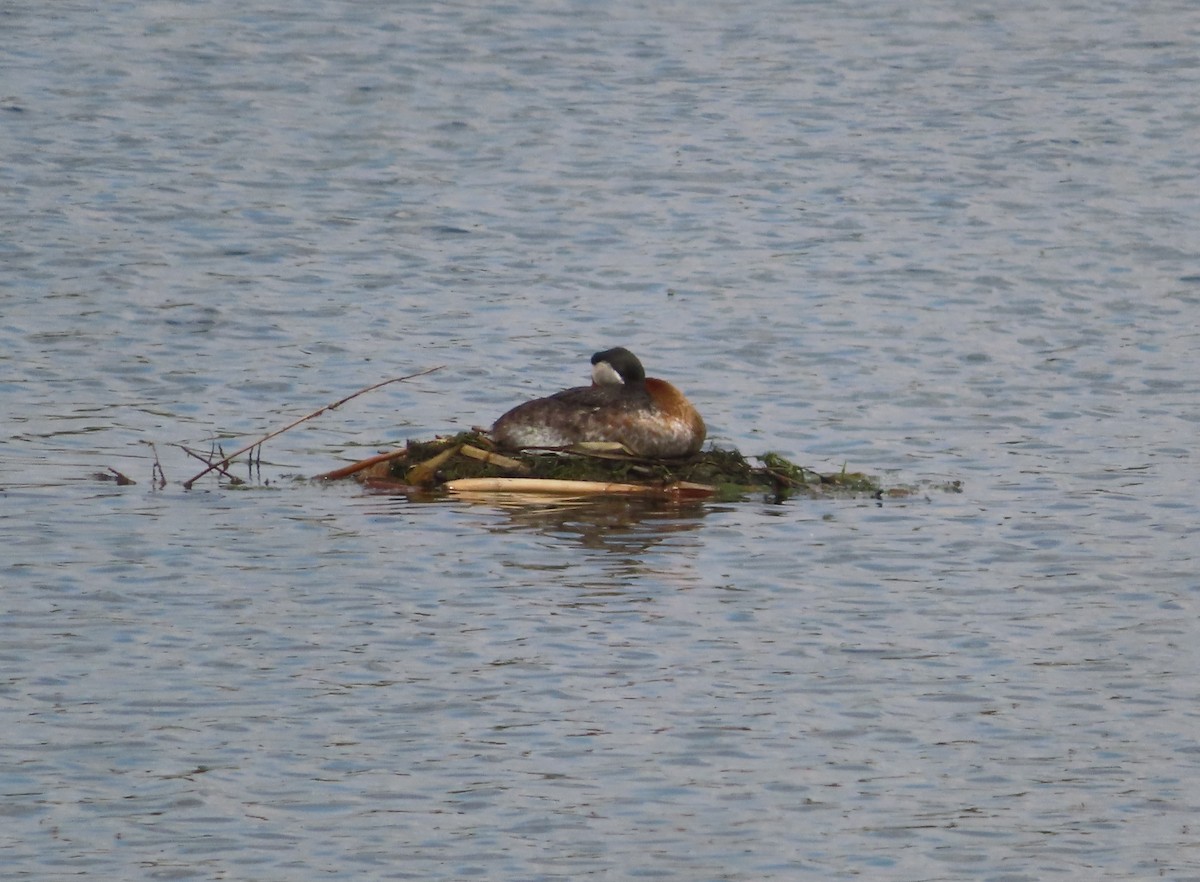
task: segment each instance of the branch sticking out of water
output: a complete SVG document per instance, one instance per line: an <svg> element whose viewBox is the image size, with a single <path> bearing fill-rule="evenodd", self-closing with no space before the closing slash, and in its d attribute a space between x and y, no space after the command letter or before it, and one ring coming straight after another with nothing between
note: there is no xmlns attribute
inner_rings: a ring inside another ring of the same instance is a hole
<svg viewBox="0 0 1200 882"><path fill-rule="evenodd" d="M151 486L157 489L161 490L166 487L167 481L164 471L160 463L155 444L151 441L144 441L140 442L146 444L151 448L154 458L152 469L152 475Z"/></svg>
<svg viewBox="0 0 1200 882"><path fill-rule="evenodd" d="M186 454L200 461L208 464L210 469L218 471L219 473L229 479L232 484L239 485L243 483L241 479L229 473L222 463L228 464L225 460L214 462L213 458L216 454L216 449L206 457L194 451L183 445L176 444L176 446ZM190 483L184 485L190 490Z"/></svg>
<svg viewBox="0 0 1200 882"><path fill-rule="evenodd" d="M408 380L429 374L446 366L440 365L416 373L379 382L359 390L331 404L326 405L287 425L271 432L218 461L210 463L207 468L197 474L183 484L184 489L190 489L197 480L214 470L224 470L232 460L293 428L330 410L335 409L353 399L366 393L390 384Z"/></svg>
<svg viewBox="0 0 1200 882"><path fill-rule="evenodd" d="M137 482L112 467L107 467L107 472L114 476L113 480L120 486L135 485Z"/></svg>

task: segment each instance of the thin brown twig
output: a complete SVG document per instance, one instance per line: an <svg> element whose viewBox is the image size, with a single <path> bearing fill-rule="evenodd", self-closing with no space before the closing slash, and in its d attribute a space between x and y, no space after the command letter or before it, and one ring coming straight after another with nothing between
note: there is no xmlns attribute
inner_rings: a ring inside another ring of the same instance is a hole
<svg viewBox="0 0 1200 882"><path fill-rule="evenodd" d="M311 413L263 436L215 463L210 463L208 467L183 484L184 489L190 489L196 481L213 470L222 469L238 456L329 410L333 410L359 396L392 383L408 380L429 374L446 366L440 365L416 373L379 382L359 390L331 404L326 405Z"/></svg>
<svg viewBox="0 0 1200 882"><path fill-rule="evenodd" d="M167 480L159 459L156 446L153 441L144 440L140 442L146 444L151 448L154 459L152 467L152 485L160 490L166 487Z"/></svg>
<svg viewBox="0 0 1200 882"><path fill-rule="evenodd" d="M204 456L180 444L175 444L188 455L211 466L213 469L218 471L227 478L234 484L242 484L242 480L229 472L221 465L213 463L211 459Z"/></svg>

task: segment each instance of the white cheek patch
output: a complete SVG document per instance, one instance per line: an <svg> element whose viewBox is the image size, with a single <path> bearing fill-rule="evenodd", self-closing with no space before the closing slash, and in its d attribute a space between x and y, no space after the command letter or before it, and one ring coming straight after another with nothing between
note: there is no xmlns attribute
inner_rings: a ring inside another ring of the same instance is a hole
<svg viewBox="0 0 1200 882"><path fill-rule="evenodd" d="M624 381L614 368L608 362L602 361L593 365L591 374L593 382L598 385L622 385Z"/></svg>

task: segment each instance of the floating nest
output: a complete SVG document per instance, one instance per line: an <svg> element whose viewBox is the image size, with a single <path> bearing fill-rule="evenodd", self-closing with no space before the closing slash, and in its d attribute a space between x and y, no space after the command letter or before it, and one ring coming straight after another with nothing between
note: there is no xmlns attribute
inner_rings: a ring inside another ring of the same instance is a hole
<svg viewBox="0 0 1200 882"><path fill-rule="evenodd" d="M761 492L778 501L797 494L883 497L908 494L887 491L873 478L858 472L817 473L770 452L755 458L754 464L736 450L712 448L687 458L668 460L642 458L612 449L577 448L549 451L499 452L486 434L476 431L425 441L409 441L405 447L317 477L326 481L352 477L378 491L458 494L499 493L581 495L628 495L736 500Z"/></svg>
<svg viewBox="0 0 1200 882"><path fill-rule="evenodd" d="M351 478L382 492L399 492L424 496L444 494L506 494L510 497L553 494L567 497L637 495L658 498L709 498L737 500L760 492L777 501L794 495L860 497L905 497L918 491L914 486L885 488L874 478L859 472L818 473L771 452L753 457L754 464L736 450L712 448L682 459L648 459L608 445L586 445L565 449L500 452L486 432L478 429L428 441L409 441L404 448L383 453L317 476L313 480L332 481ZM408 375L374 383L270 432L228 455L213 452L206 456L181 445L184 451L207 466L182 484L186 490L214 470L235 485L243 483L226 470L234 459L249 452L252 469L261 467L262 444L353 399L387 385L427 375L445 366L436 366ZM154 444L147 441L154 453L152 483L160 489L167 484ZM137 483L111 467L94 477L123 484ZM961 493L961 482L953 481L930 488Z"/></svg>

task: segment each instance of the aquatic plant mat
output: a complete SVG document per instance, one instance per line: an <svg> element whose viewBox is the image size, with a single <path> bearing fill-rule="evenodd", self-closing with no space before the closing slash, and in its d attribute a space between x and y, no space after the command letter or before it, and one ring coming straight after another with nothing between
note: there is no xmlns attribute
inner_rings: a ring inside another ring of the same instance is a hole
<svg viewBox="0 0 1200 882"><path fill-rule="evenodd" d="M916 487L883 487L876 479L859 472L818 473L771 452L754 457L754 464L736 450L713 448L683 459L649 459L633 455L618 445L586 444L576 448L499 452L485 430L477 429L424 442L411 441L403 448L373 456L317 476L313 480L329 482L351 478L377 491L429 497L448 494L505 495L508 499L549 497L640 496L659 498L736 500L761 492L778 501L794 495L885 498L910 496L919 491ZM182 484L186 490L212 471L227 480L230 487L246 484L227 470L235 458L248 453L251 474L261 475L262 444L362 395L388 385L424 376L445 367L440 365L407 375L374 383L272 431L228 455L217 445L207 455L177 444L186 454L205 463L205 468ZM168 484L153 442L145 441L153 453L151 485L160 490ZM128 486L137 482L112 467L92 477ZM927 488L961 493L961 482L951 481Z"/></svg>
<svg viewBox="0 0 1200 882"><path fill-rule="evenodd" d="M385 492L409 491L459 494L494 493L580 495L626 495L733 500L763 492L779 500L796 494L854 496L908 495L908 491L885 491L875 479L858 472L817 473L771 453L756 457L754 464L737 451L713 448L684 459L647 459L612 450L498 451L487 436L477 431L425 441L409 441L405 448L376 456L316 477L321 480L356 479L370 488Z"/></svg>

